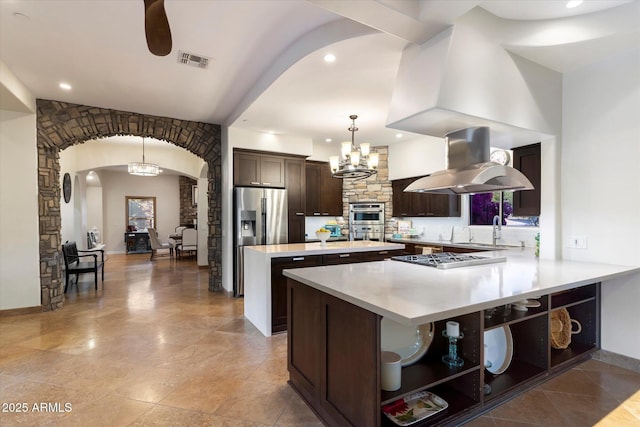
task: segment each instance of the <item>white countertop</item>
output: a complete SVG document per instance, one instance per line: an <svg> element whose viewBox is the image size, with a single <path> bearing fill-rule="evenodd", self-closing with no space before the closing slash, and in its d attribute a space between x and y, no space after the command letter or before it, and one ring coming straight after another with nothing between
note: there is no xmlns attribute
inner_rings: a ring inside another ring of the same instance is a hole
<svg viewBox="0 0 640 427"><path fill-rule="evenodd" d="M325 246L321 246L320 242L285 244L264 245L256 246L248 246L244 247L245 251L249 250L259 252L270 258L309 255L318 255L338 253L357 252L362 252L380 250L396 250L404 248L404 244L393 243L389 242L367 241L328 241Z"/></svg>
<svg viewBox="0 0 640 427"><path fill-rule="evenodd" d="M534 255L534 250L528 247L475 254L485 256L507 256L507 262L442 270L435 268L391 260L374 262L285 270L284 275L370 311L406 325L416 325L448 318L562 290L611 279L620 276L640 271L640 267L634 267L571 261L538 259Z"/></svg>

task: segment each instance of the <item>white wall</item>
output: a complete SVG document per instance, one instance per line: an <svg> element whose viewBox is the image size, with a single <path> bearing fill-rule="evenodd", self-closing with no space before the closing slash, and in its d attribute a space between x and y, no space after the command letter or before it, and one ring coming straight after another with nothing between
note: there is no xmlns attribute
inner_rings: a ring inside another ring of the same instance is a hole
<svg viewBox="0 0 640 427"><path fill-rule="evenodd" d="M86 190L87 212L87 220L86 222L88 230L91 230L95 227L101 234L103 229L103 201L102 186L87 186Z"/></svg>
<svg viewBox="0 0 640 427"><path fill-rule="evenodd" d="M37 178L36 119L35 114L18 113L0 110L0 310L18 308L39 306L41 302L39 256L38 187Z"/></svg>
<svg viewBox="0 0 640 427"><path fill-rule="evenodd" d="M36 129L36 99L4 63L0 61L0 250L0 310L40 306L41 296L39 272L39 234Z"/></svg>
<svg viewBox="0 0 640 427"><path fill-rule="evenodd" d="M427 175L440 170L445 169L445 140L437 137L425 136L419 138L390 144L388 150L389 180L395 180L405 178Z"/></svg>
<svg viewBox="0 0 640 427"><path fill-rule="evenodd" d="M640 50L578 69L564 76L564 94L562 150L562 255L566 259L640 266L640 170L638 166L640 159ZM602 291L602 349L640 359L639 320L637 304L640 299L640 273L633 276L604 283ZM570 249L566 247L567 237L576 235L587 236L588 249Z"/></svg>
<svg viewBox="0 0 640 427"><path fill-rule="evenodd" d="M101 176L103 187L104 213L104 230L102 234L102 241L106 244L108 253L125 253L124 234L126 230L125 196L147 196L156 197L156 225L161 241L167 242L167 236L172 233L179 222L179 179L177 175L160 175L156 177L146 177L134 176L127 173L102 171Z"/></svg>

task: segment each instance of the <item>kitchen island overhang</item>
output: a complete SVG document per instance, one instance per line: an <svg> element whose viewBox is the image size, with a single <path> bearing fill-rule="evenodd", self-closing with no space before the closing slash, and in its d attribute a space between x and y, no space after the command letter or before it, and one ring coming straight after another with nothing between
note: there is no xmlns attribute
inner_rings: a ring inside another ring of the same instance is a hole
<svg viewBox="0 0 640 427"><path fill-rule="evenodd" d="M603 282L640 271L639 266L626 266L562 260L548 260L536 258L532 248L515 248L507 250L481 252L482 256L506 256L507 262L443 270L391 260L362 264L315 267L283 271L285 276L329 294L372 312L405 325L414 326L489 308L597 282Z"/></svg>

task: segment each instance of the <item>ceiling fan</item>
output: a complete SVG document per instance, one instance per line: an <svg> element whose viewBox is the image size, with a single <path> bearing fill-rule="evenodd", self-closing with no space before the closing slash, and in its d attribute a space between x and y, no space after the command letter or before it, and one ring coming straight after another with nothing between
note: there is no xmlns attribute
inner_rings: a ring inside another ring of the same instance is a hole
<svg viewBox="0 0 640 427"><path fill-rule="evenodd" d="M171 33L164 5L164 0L144 0L145 8L145 31L148 49L151 53L158 56L166 56L171 52L172 46L172 42Z"/></svg>

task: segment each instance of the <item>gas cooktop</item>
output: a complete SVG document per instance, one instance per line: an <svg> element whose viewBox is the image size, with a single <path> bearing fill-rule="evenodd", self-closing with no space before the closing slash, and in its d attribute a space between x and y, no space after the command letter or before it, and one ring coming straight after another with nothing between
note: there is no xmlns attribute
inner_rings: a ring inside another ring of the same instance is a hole
<svg viewBox="0 0 640 427"><path fill-rule="evenodd" d="M506 261L506 257L491 257L481 256L459 253L444 252L442 253L410 255L396 256L392 257L393 260L433 267L441 269L446 269L477 265L504 262Z"/></svg>

